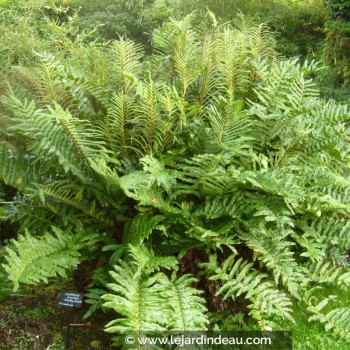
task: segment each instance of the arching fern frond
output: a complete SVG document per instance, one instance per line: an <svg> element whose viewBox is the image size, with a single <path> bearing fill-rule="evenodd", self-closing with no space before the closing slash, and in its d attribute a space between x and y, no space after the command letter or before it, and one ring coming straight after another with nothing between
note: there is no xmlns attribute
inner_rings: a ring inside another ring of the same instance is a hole
<svg viewBox="0 0 350 350"><path fill-rule="evenodd" d="M240 258L236 261L234 253L225 261L222 267L219 266L214 256L211 256L209 263L204 263L200 265L205 268L210 280L221 280L222 286L215 295L223 295L224 299L229 297L234 299L242 295L250 301L249 310L251 308L250 315L258 321L260 326L264 328L268 325L274 325L273 317L285 318L295 322L291 315L291 308L292 302L285 293L276 288L272 282L268 279L266 274L260 272L253 268L253 263L249 263Z"/></svg>
<svg viewBox="0 0 350 350"><path fill-rule="evenodd" d="M40 238L33 237L28 231L25 235L18 236L17 240L12 241L13 247L9 246L6 248L5 263L3 266L9 278L14 283L14 290L18 289L20 283L31 284L36 284L40 281L47 283L49 277L61 276L66 277L66 270L71 269L77 266L81 259L81 255L79 251L90 246L98 240L98 236L94 234L89 234L85 232L79 232L75 234L65 233L57 229L53 229L54 235L47 232Z"/></svg>
<svg viewBox="0 0 350 350"><path fill-rule="evenodd" d="M309 304L308 311L314 314L308 318L309 322L318 321L325 324L326 331L333 330L337 335L342 337L350 341L350 308L346 307L332 308L331 311L326 311L327 307L332 301L336 300L336 296L328 296L314 306L310 298Z"/></svg>
<svg viewBox="0 0 350 350"><path fill-rule="evenodd" d="M310 273L312 280L321 284L338 285L342 286L347 288L350 281L350 273L345 268L341 266L337 266L328 261L320 261L309 264L308 269Z"/></svg>
<svg viewBox="0 0 350 350"><path fill-rule="evenodd" d="M267 268L273 272L272 275L277 286L280 280L287 288L291 295L292 295L300 300L300 291L309 280L307 276L307 269L298 264L294 255L292 247L296 244L288 240L289 232L285 230L281 229L282 233L278 234L275 232L268 232L261 230L257 230L247 234L241 234L240 237L246 243L249 248L253 250L257 257Z"/></svg>

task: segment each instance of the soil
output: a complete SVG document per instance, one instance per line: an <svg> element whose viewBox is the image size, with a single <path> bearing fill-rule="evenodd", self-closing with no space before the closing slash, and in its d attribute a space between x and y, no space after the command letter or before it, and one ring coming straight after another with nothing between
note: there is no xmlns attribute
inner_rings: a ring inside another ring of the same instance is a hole
<svg viewBox="0 0 350 350"><path fill-rule="evenodd" d="M0 303L0 350L61 350L65 349L66 331L66 309L57 303L57 291L43 295L36 292L25 297L11 297ZM111 315L104 315L92 316L87 319L83 319L83 316L90 306L86 304L81 308L75 308L71 309L71 350L105 350L110 349L109 344L110 336L103 331L104 326L111 319Z"/></svg>

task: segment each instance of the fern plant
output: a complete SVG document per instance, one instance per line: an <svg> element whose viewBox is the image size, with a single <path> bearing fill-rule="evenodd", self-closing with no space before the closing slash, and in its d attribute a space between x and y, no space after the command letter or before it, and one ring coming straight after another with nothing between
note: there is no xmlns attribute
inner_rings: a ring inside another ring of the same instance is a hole
<svg viewBox="0 0 350 350"><path fill-rule="evenodd" d="M121 344L122 335L129 332L202 330L211 329L207 308L217 315L223 306L230 311L243 311L247 303L250 315L261 328L278 328L278 319L293 320L292 305L297 302L303 303L312 314L310 320L326 323L329 330L347 332L348 309L344 304L326 312L321 306L332 298L327 291L335 285L345 289L349 279L349 263L347 257L350 246L347 220L349 215L349 171L348 106L322 100L311 77L320 70L317 63L281 59L275 50L275 42L265 25L259 25L241 16L231 25L219 26L210 12L208 28L193 25L194 14L181 21L172 20L154 32L154 54L145 57L137 45L123 38L107 47L102 45L81 45L79 59L75 55L62 61L49 54L40 55L40 68L35 70L37 88L28 90L14 83L1 98L3 116L10 121L5 127L0 156L0 179L17 194L2 204L1 219L18 225L19 237L7 249L4 267L16 288L21 283L35 283L63 273L63 263L73 267L79 263L79 252L89 246L96 248L86 256L99 259L99 267L90 285L89 300L93 305L88 315L102 307L116 311L115 317L107 326L106 330L116 334L115 344ZM316 306L310 295L315 285L326 293ZM60 228L56 237L46 232L53 226ZM26 240L22 235L26 229L32 233ZM55 263L50 254L60 257ZM30 249L35 242L39 250Z"/></svg>
<svg viewBox="0 0 350 350"><path fill-rule="evenodd" d="M170 279L162 272L157 272L161 269L178 269L176 257L156 257L144 246L134 246L130 245L128 250L129 254L126 259L114 267L114 271L110 272L113 282L106 285L114 294L106 294L101 297L105 302L102 306L115 310L121 317L106 325L106 332L122 334L130 333L135 334L139 338L144 335L157 331L167 331L206 330L208 322L204 298L199 295L203 292L190 286L196 279L192 276L187 274L177 278L175 272ZM123 345L124 337L120 335L114 338L114 345Z"/></svg>
<svg viewBox="0 0 350 350"><path fill-rule="evenodd" d="M13 282L15 292L19 287L19 283L36 284L40 281L48 282L48 278L60 275L66 276L65 270L75 268L81 260L79 250L86 249L98 239L98 236L93 234L86 235L86 233L73 235L61 232L56 228L52 228L56 235L46 234L40 238L33 237L28 231L24 236L20 235L13 243L13 247L8 246L6 252L4 268L9 278Z"/></svg>

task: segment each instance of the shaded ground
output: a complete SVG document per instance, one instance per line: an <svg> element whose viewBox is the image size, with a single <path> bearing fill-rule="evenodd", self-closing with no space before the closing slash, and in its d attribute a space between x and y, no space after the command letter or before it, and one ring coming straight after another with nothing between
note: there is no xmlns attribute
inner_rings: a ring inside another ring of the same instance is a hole
<svg viewBox="0 0 350 350"><path fill-rule="evenodd" d="M12 297L0 303L0 349L9 350L65 350L66 325L66 312L65 308L57 304L57 292L50 292L44 295L40 295L40 293L34 292L28 297ZM83 316L89 306L86 305L79 309L74 308L71 313L71 350L85 350L96 349L105 350L109 349L108 341L109 337L103 331L103 327L109 321L103 314L96 317L92 316L84 321Z"/></svg>

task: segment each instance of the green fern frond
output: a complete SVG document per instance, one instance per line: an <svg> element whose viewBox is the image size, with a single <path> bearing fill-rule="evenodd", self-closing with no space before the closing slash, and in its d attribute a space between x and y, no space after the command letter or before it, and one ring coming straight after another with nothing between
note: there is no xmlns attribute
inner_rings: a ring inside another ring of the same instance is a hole
<svg viewBox="0 0 350 350"><path fill-rule="evenodd" d="M144 240L149 238L153 230L160 229L163 227L159 224L165 217L161 215L153 215L145 213L146 214L137 214L132 220L125 225L123 235L123 242L126 243L137 244L135 245L141 244Z"/></svg>
<svg viewBox="0 0 350 350"><path fill-rule="evenodd" d="M189 274L184 275L177 279L174 273L169 283L168 288L168 295L172 311L169 317L169 328L176 331L191 331L189 330L203 331L207 330L208 324L209 322L207 314L207 309L205 306L205 299L199 295L204 292L190 286L191 284L196 283L198 280Z"/></svg>
<svg viewBox="0 0 350 350"><path fill-rule="evenodd" d="M69 108L71 101L70 96L64 86L63 81L63 75L64 65L57 60L56 57L50 54L40 54L41 63L37 69L38 74L40 82L36 87L36 94L42 106L48 105L53 107L55 103L59 105L64 109Z"/></svg>
<svg viewBox="0 0 350 350"><path fill-rule="evenodd" d="M308 283L309 279L307 275L307 269L298 264L294 255L292 247L296 244L288 240L289 232L284 230L279 234L276 232L268 232L260 230L256 232L247 234L241 234L240 237L246 243L248 247L254 251L258 258L271 272L277 286L280 280L287 288L290 294L300 299L300 292L304 286Z"/></svg>
<svg viewBox="0 0 350 350"><path fill-rule="evenodd" d="M118 92L124 94L128 94L132 88L132 84L127 75L132 75L137 76L141 69L141 59L143 55L142 52L141 47L134 42L128 39L124 39L123 37L119 37L119 40L114 41L110 49L110 60L112 63L111 70L112 76L116 78Z"/></svg>
<svg viewBox="0 0 350 350"><path fill-rule="evenodd" d="M93 159L104 150L101 147L104 143L96 141L98 135L89 122L75 118L67 111L64 111L59 105L55 105L55 109L49 108L53 119L57 121L57 122L63 130L68 139L73 150L76 158L78 161L83 159L88 162L90 158Z"/></svg>
<svg viewBox="0 0 350 350"><path fill-rule="evenodd" d="M276 317L285 318L294 321L291 315L291 308L292 302L285 293L276 288L268 278L266 274L260 272L253 268L253 263L249 263L241 258L236 260L233 253L225 262L221 268L212 256L209 263L204 263L200 265L207 270L210 280L221 280L222 286L215 295L223 295L224 299L229 297L234 299L242 295L252 303L247 307L251 310L250 315L257 320L263 329L270 324L274 324L271 318Z"/></svg>
<svg viewBox="0 0 350 350"><path fill-rule="evenodd" d="M318 321L325 324L326 331L333 330L335 334L343 337L350 341L350 308L348 307L333 308L331 311L325 311L326 307L330 302L336 298L335 296L328 296L316 305L309 304L308 311L314 314L309 318L309 322Z"/></svg>
<svg viewBox="0 0 350 350"><path fill-rule="evenodd" d="M340 266L336 266L330 262L318 261L320 262L315 262L311 264L307 267L310 272L311 279L315 282L322 284L339 285L346 287L348 282L350 281L350 272L347 272L347 270Z"/></svg>
<svg viewBox="0 0 350 350"><path fill-rule="evenodd" d="M138 336L149 333L170 330L180 331L206 330L208 322L207 313L203 298L199 296L202 292L190 286L197 280L189 274L176 279L175 272L170 280L164 274L159 272L153 275L151 273L163 267L172 269L177 267L177 261L175 257L155 257L143 246L129 246L132 261L128 264L121 261L120 265L114 266L115 270L110 272L114 282L106 285L114 293L103 295L104 307L113 309L121 316L113 321L106 325L106 331L119 334L114 340L116 345L123 345L123 335L132 333Z"/></svg>
<svg viewBox="0 0 350 350"><path fill-rule="evenodd" d="M136 269L124 262L119 266L115 266L114 271L109 272L114 281L106 286L114 293L101 296L105 302L103 306L113 310L120 315L118 318L108 323L105 330L110 333L128 334L133 333L139 335L144 332L153 331L165 331L167 327L166 323L167 317L167 311L163 309L166 299L164 292L164 287L160 281L164 278L162 274L157 274L152 277L143 277L139 274L135 276ZM123 344L123 340L120 335L114 338L115 344Z"/></svg>
<svg viewBox="0 0 350 350"><path fill-rule="evenodd" d="M194 212L197 215L203 216L209 219L213 219L227 216L233 218L240 218L250 204L250 202L246 197L244 191L238 190L231 195L214 196L206 197L204 203L197 208Z"/></svg>
<svg viewBox="0 0 350 350"><path fill-rule="evenodd" d="M48 278L59 276L66 277L66 270L71 269L77 266L81 259L81 255L79 251L90 246L98 240L98 236L94 234L89 234L82 232L75 234L71 234L65 233L57 229L53 229L54 235L47 232L40 238L35 238L28 232L24 235L19 235L17 239L12 241L13 247L9 246L6 248L5 263L3 266L9 278L14 283L14 290L18 290L20 283L31 284L36 284L41 281L48 283Z"/></svg>
<svg viewBox="0 0 350 350"><path fill-rule="evenodd" d="M130 122L132 118L133 110L133 98L128 95L121 93L118 94L114 94L109 108L108 113L105 119L101 124L101 133L106 142L110 149L117 154L120 153L124 156L128 154L128 147L130 147L129 141L130 135L127 127Z"/></svg>
<svg viewBox="0 0 350 350"><path fill-rule="evenodd" d="M28 170L29 162L28 156L20 150L18 151L13 151L8 147L6 143L0 141L0 178L4 183L20 190L23 190L32 179L32 174L28 174Z"/></svg>
<svg viewBox="0 0 350 350"><path fill-rule="evenodd" d="M141 157L140 162L144 171L149 174L150 184L157 184L158 188L162 188L169 193L174 185L177 183L172 172L165 168L164 164L160 161L151 156L146 156L142 158Z"/></svg>
<svg viewBox="0 0 350 350"><path fill-rule="evenodd" d="M35 109L35 105L33 101L29 102L25 100L20 102L12 93L6 96L6 104L13 102L11 109L14 119L18 123L11 127L11 130L19 136L25 137L29 145L27 148L30 153L34 154L37 160L49 162L52 156L57 157L59 163L63 168L65 172L71 172L79 177L83 177L82 171L76 163L72 147L64 132L63 128L58 124L54 117L55 111L51 110L53 114L47 114L39 109ZM66 112L61 109L62 114ZM59 107L57 107L60 112Z"/></svg>
<svg viewBox="0 0 350 350"><path fill-rule="evenodd" d="M183 182L175 186L174 190L177 194L192 193L200 196L201 192L208 195L223 194L229 192L234 188L235 182L227 173L224 167L222 155L200 154L180 164L175 176Z"/></svg>
<svg viewBox="0 0 350 350"><path fill-rule="evenodd" d="M172 256L155 256L146 246L140 245L136 245L128 244L128 250L129 254L133 259L132 263L137 266L137 270L136 274L141 273L145 275L148 275L163 268L165 269L178 270L178 262L176 258Z"/></svg>
<svg viewBox="0 0 350 350"><path fill-rule="evenodd" d="M350 238L348 233L350 228L350 222L344 218L339 218L335 216L333 220L326 218L313 219L309 225L300 225L305 232L305 233L315 237L319 237L318 241L324 245L338 247L342 252L346 252L350 247Z"/></svg>
<svg viewBox="0 0 350 350"><path fill-rule="evenodd" d="M220 97L219 100L214 104L209 105L207 111L208 118L212 127L209 137L209 142L217 145L220 151L231 152L235 154L242 152L241 150L252 148L252 136L250 132L251 124L250 120L242 113L243 103L242 101L228 101Z"/></svg>
<svg viewBox="0 0 350 350"><path fill-rule="evenodd" d="M85 218L89 217L100 223L111 224L110 220L104 211L98 208L96 200L89 201L81 198L84 197L84 190L82 187L75 189L73 184L69 184L63 181L58 181L49 185L43 186L39 186L35 189L28 190L27 198L40 200L43 205L45 205L57 214L63 216L67 215L64 205L75 209L79 212L75 214L77 218L81 216Z"/></svg>

